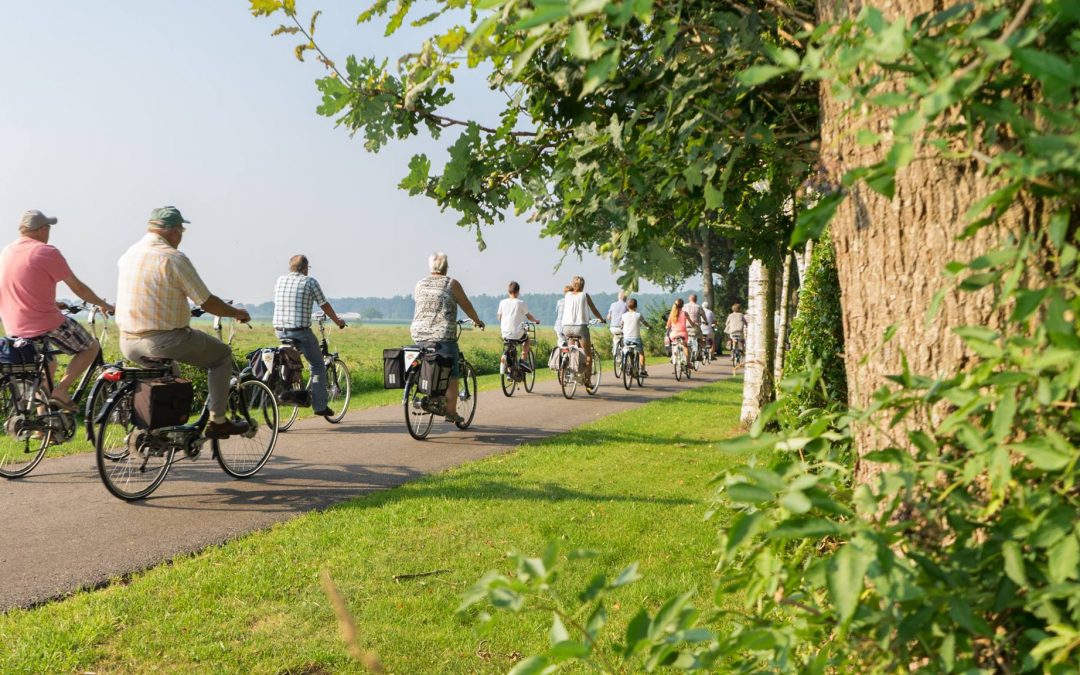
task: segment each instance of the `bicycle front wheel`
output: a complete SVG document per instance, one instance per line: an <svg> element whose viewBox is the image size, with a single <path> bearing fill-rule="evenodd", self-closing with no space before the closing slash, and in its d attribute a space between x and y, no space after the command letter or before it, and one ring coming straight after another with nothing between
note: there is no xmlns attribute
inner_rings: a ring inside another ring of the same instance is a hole
<svg viewBox="0 0 1080 675"><path fill-rule="evenodd" d="M569 357L565 354L561 357L558 375L562 392L566 399L572 399L576 393L577 383L577 374L569 366Z"/></svg>
<svg viewBox="0 0 1080 675"><path fill-rule="evenodd" d="M682 357L678 356L673 358L674 372L676 381L681 381L682 375Z"/></svg>
<svg viewBox="0 0 1080 675"><path fill-rule="evenodd" d="M403 400L406 425L410 435L417 440L423 440L429 433L432 426L434 415L421 407L426 396L418 391L419 373L419 366L412 366L406 375L406 385Z"/></svg>
<svg viewBox="0 0 1080 675"><path fill-rule="evenodd" d="M622 356L622 343L620 341L615 344L613 351L613 368L616 379L623 377L625 366Z"/></svg>
<svg viewBox="0 0 1080 675"><path fill-rule="evenodd" d="M351 375L345 363L339 358L335 358L327 367L328 406L335 411L335 415L323 418L328 422L333 424L340 423L348 409L351 398Z"/></svg>
<svg viewBox="0 0 1080 675"><path fill-rule="evenodd" d="M26 475L40 463L51 440L51 429L43 428L46 418L42 418L38 412L43 409L49 411L47 394L43 386L34 387L33 381L7 378L0 384L0 410L5 426L4 432L0 438L0 476L7 478L18 478Z"/></svg>
<svg viewBox="0 0 1080 675"><path fill-rule="evenodd" d="M525 360L528 369L524 376L524 385L526 392L532 392L535 386L536 374L536 367L534 354L531 349Z"/></svg>
<svg viewBox="0 0 1080 675"><path fill-rule="evenodd" d="M230 418L246 420L249 426L248 432L222 439L212 439L214 454L222 469L230 476L241 479L251 477L263 467L270 457L275 447L278 434L279 408L272 390L264 383L258 380L248 380L230 389L227 414Z"/></svg>
<svg viewBox="0 0 1080 675"><path fill-rule="evenodd" d="M285 432L293 425L298 418L300 407L299 405L279 402L278 405L280 414L278 432ZM303 386L299 383L294 383L291 388L292 391L301 391Z"/></svg>
<svg viewBox="0 0 1080 675"><path fill-rule="evenodd" d="M477 376L472 364L464 363L458 390L457 413L464 420L455 423L458 428L463 430L469 428L474 419L476 410L478 393L477 386Z"/></svg>
<svg viewBox="0 0 1080 675"><path fill-rule="evenodd" d="M97 467L102 480L109 492L118 498L129 501L145 498L155 490L165 478L170 468L175 450L174 446L154 444L150 430L136 428L133 421L134 390L130 389L113 398L104 410L103 419L97 429L95 443Z"/></svg>

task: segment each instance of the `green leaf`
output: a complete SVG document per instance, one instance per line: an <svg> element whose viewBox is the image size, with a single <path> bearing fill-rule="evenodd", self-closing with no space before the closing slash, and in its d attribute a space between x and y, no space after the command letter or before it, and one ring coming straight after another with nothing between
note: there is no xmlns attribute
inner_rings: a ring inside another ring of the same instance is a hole
<svg viewBox="0 0 1080 675"><path fill-rule="evenodd" d="M1032 290L1025 290L1019 291L1016 295L1016 300L1011 319L1015 322L1021 322L1025 320L1033 313L1037 310L1047 296L1048 290L1047 288Z"/></svg>
<svg viewBox="0 0 1080 675"><path fill-rule="evenodd" d="M1015 60L1024 72L1041 81L1051 78L1074 85L1080 84L1070 64L1059 56L1051 53L1028 48L1021 48L1014 51Z"/></svg>
<svg viewBox="0 0 1080 675"><path fill-rule="evenodd" d="M1002 546L1002 550L1005 566L1004 568L1007 576L1019 587L1024 588L1028 587L1028 582L1025 572L1024 564L1019 543L1012 541L1007 541Z"/></svg>
<svg viewBox="0 0 1080 675"><path fill-rule="evenodd" d="M282 0L250 0L251 12L253 16L269 16L283 8Z"/></svg>
<svg viewBox="0 0 1080 675"><path fill-rule="evenodd" d="M826 569L827 584L831 600L836 607L841 623L847 623L855 613L864 584L865 575L873 559L872 555L850 542L836 551L829 559Z"/></svg>
<svg viewBox="0 0 1080 675"><path fill-rule="evenodd" d="M557 666L553 665L547 657L541 656L532 656L524 659L516 664L514 668L509 671L509 675L544 675L557 671Z"/></svg>
<svg viewBox="0 0 1080 675"><path fill-rule="evenodd" d="M812 508L812 504L809 498L802 491L792 491L785 494L780 500L780 504L786 509L794 514L803 514L807 512Z"/></svg>
<svg viewBox="0 0 1080 675"><path fill-rule="evenodd" d="M1080 570L1080 545L1075 534L1070 533L1047 552L1047 570L1050 580L1055 583L1062 583L1070 579L1076 579Z"/></svg>
<svg viewBox="0 0 1080 675"><path fill-rule="evenodd" d="M638 652L647 645L647 638L651 620L645 609L640 609L627 626L625 634L625 645L623 651L624 658L632 656Z"/></svg>
<svg viewBox="0 0 1080 675"><path fill-rule="evenodd" d="M763 524L764 516L759 510L755 512L739 514L726 532L725 557L731 558L740 545L754 537Z"/></svg>
<svg viewBox="0 0 1080 675"><path fill-rule="evenodd" d="M588 645L580 641L574 640L567 640L553 646L547 653L547 657L554 663L580 659L587 657L590 651Z"/></svg>
<svg viewBox="0 0 1080 675"><path fill-rule="evenodd" d="M564 18L569 17L570 13L569 3L562 2L553 4L538 4L536 8L531 12L527 14L519 21L511 26L509 30L513 31L526 30L538 26L554 22Z"/></svg>
<svg viewBox="0 0 1080 675"><path fill-rule="evenodd" d="M726 491L728 498L735 502L744 503L761 503L773 500L774 496L773 493L759 486L748 483L737 483L727 487Z"/></svg>
<svg viewBox="0 0 1080 675"><path fill-rule="evenodd" d="M707 209L718 209L722 207L723 203L723 192L715 188L710 181L705 183L704 192L705 201Z"/></svg>
<svg viewBox="0 0 1080 675"><path fill-rule="evenodd" d="M749 67L736 75L736 79L744 85L751 87L760 85L788 71L786 67L767 65Z"/></svg>
<svg viewBox="0 0 1080 675"><path fill-rule="evenodd" d="M592 55L592 48L588 28L584 21L577 21L571 27L566 43L568 49L572 55L581 60L589 60Z"/></svg>
<svg viewBox="0 0 1080 675"><path fill-rule="evenodd" d="M634 582L641 579L641 575L637 572L638 564L636 561L626 567L615 580L610 583L609 588L617 588Z"/></svg>
<svg viewBox="0 0 1080 675"><path fill-rule="evenodd" d="M607 83L616 67L620 53L618 47L606 53L598 59L593 62L586 68L585 75L582 87L581 97L585 97L595 91L600 87Z"/></svg>
<svg viewBox="0 0 1080 675"><path fill-rule="evenodd" d="M797 218L797 222L790 241L791 248L795 248L810 240L815 240L819 239L836 212L845 195L839 192L825 197L811 208L800 212Z"/></svg>
<svg viewBox="0 0 1080 675"><path fill-rule="evenodd" d="M1012 446L1015 450L1021 454L1038 469L1045 471L1058 471L1067 466L1072 459L1070 455L1056 448L1044 436L1034 436Z"/></svg>

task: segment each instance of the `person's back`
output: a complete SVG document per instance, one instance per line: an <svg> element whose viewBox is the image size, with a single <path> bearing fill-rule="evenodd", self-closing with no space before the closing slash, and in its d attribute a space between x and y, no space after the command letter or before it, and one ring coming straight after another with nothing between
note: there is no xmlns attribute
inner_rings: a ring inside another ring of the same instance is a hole
<svg viewBox="0 0 1080 675"><path fill-rule="evenodd" d="M522 325L526 322L529 312L527 305L524 301L516 297L510 297L501 300L497 310L500 318L502 337L506 339L521 339L525 331Z"/></svg>
<svg viewBox="0 0 1080 675"><path fill-rule="evenodd" d="M570 291L565 294L562 317L562 324L564 327L569 326L582 326L588 324L586 293L583 291L578 292Z"/></svg>
<svg viewBox="0 0 1080 675"><path fill-rule="evenodd" d="M56 284L72 274L63 256L54 246L26 237L20 237L0 251L0 318L8 335L14 337L36 337L54 330L64 322L64 316L56 306Z"/></svg>
<svg viewBox="0 0 1080 675"><path fill-rule="evenodd" d="M621 326L621 321L622 317L627 310L627 304L620 292L620 297L610 305L607 315L607 320L612 331L616 333Z"/></svg>
<svg viewBox="0 0 1080 675"><path fill-rule="evenodd" d="M280 330L310 328L313 306L326 304L327 300L317 280L299 271L292 271L277 278L274 291L274 311L271 325Z"/></svg>
<svg viewBox="0 0 1080 675"><path fill-rule="evenodd" d="M629 310L624 313L621 316L624 341L637 340L641 340L641 327L642 315L638 312L634 310Z"/></svg>
<svg viewBox="0 0 1080 675"><path fill-rule="evenodd" d="M447 276L432 274L418 281L414 290L414 316L410 331L412 339L417 342L435 342L450 341L456 338L455 324L457 313L457 304L451 291L452 279Z"/></svg>
<svg viewBox="0 0 1080 675"><path fill-rule="evenodd" d="M738 336L743 338L745 331L746 321L744 313L734 311L728 315L726 319L724 332L730 337Z"/></svg>

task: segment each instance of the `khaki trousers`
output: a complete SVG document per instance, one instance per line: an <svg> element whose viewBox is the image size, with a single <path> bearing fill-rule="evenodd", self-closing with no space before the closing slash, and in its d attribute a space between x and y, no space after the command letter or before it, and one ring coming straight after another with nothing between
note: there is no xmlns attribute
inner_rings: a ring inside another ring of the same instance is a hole
<svg viewBox="0 0 1080 675"><path fill-rule="evenodd" d="M225 421L226 415L228 389L233 365L231 349L221 341L203 332L187 328L142 335L121 334L120 347L122 354L128 359L144 367L155 367L146 361L146 357L171 359L178 362L206 368L208 372L208 405L212 421Z"/></svg>

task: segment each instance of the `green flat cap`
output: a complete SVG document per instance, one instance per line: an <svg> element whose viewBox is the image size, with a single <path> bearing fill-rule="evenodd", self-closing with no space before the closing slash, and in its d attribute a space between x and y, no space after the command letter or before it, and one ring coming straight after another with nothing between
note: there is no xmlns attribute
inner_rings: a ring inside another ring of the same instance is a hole
<svg viewBox="0 0 1080 675"><path fill-rule="evenodd" d="M148 223L159 228L169 229L179 227L186 223L190 223L190 221L184 219L179 210L173 206L163 206L153 210Z"/></svg>

